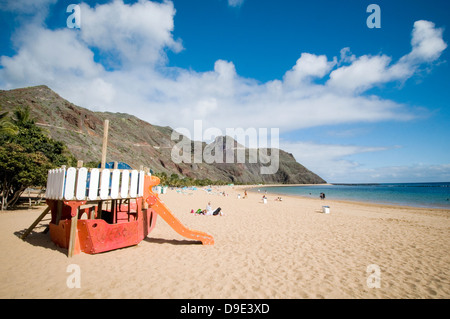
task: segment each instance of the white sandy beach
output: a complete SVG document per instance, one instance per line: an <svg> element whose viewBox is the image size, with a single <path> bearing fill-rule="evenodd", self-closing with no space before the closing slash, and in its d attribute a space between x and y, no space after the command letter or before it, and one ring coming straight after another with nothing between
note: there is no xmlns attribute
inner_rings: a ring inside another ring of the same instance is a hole
<svg viewBox="0 0 450 319"><path fill-rule="evenodd" d="M160 196L182 222L189 228L204 231L214 236L215 246L204 246L179 236L160 217L153 232L139 245L96 255L80 254L68 259L66 250L55 247L48 234L41 233L50 220L49 214L24 242L19 237L41 213L44 208L0 213L0 243L1 247L0 274L0 298L295 298L450 298L450 257L448 251L450 244L450 211L376 205L304 198L284 197L282 202L275 201L276 195L269 195L267 204L262 203L260 194L249 192L248 199L242 199L243 188L226 186L219 188L230 196L209 195L203 190L189 191L185 194L171 190ZM72 264L79 265L81 273L81 288L69 288L66 283L70 273L67 267ZM224 216L195 216L189 211L204 207L209 200L214 208L221 206ZM377 265L380 270L380 288L368 288L368 277L374 274L366 271L369 265ZM331 214L322 214L322 205L330 205Z"/></svg>

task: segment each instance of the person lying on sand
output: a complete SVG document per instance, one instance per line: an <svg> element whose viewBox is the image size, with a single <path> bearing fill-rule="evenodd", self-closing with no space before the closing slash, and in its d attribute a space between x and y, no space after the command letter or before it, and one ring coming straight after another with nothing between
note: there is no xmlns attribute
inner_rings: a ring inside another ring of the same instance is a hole
<svg viewBox="0 0 450 319"><path fill-rule="evenodd" d="M195 213L199 215L212 216L216 216L218 215L223 216L223 212L221 212L221 208L219 207L215 210L213 211L211 207L211 203L209 201L205 209L203 210L199 209L196 211L195 212ZM191 213L194 213L194 211L195 210L191 210Z"/></svg>

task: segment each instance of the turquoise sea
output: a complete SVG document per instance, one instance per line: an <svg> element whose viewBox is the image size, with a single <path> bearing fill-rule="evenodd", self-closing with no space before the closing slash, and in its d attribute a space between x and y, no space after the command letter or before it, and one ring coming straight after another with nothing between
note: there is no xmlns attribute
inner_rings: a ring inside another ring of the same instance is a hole
<svg viewBox="0 0 450 319"><path fill-rule="evenodd" d="M326 199L347 200L360 201L391 205L400 205L418 207L450 209L450 182L444 183L393 183L371 184L344 184L301 186L260 187L261 192L267 190L268 193L273 193L283 195L292 195L308 197L319 198L320 193L325 193Z"/></svg>

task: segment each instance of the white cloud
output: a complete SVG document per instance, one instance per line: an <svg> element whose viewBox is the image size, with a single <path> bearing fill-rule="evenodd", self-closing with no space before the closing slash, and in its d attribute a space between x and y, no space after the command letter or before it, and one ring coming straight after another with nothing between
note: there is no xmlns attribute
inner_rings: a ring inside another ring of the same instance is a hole
<svg viewBox="0 0 450 319"><path fill-rule="evenodd" d="M223 60L220 60L216 61L214 66L214 70L218 76L219 81L230 82L237 76L234 64L232 62L228 62Z"/></svg>
<svg viewBox="0 0 450 319"><path fill-rule="evenodd" d="M297 142L281 141L280 145L281 149L292 153L297 161L323 178L328 182L333 183L345 182L350 183L416 182L447 181L450 179L450 164L431 164L415 163L408 165L387 166L379 167L369 167L350 159L355 155L366 153L385 152L399 147L375 147L348 145L321 144L310 142Z"/></svg>
<svg viewBox="0 0 450 319"><path fill-rule="evenodd" d="M141 1L131 5L127 5L120 1L113 2L92 8L85 4L81 3L81 14L82 26L80 30L82 39L88 46L97 48L103 53L114 57L120 65L124 63L128 66L139 65L143 63L150 63L165 62L165 55L163 49L168 48L179 52L182 48L181 43L173 39L172 32L174 28L173 18L175 14L173 3L166 1L162 3L147 1Z"/></svg>
<svg viewBox="0 0 450 319"><path fill-rule="evenodd" d="M239 7L243 4L245 0L228 0L228 5L232 7Z"/></svg>
<svg viewBox="0 0 450 319"><path fill-rule="evenodd" d="M436 60L446 48L447 44L443 41L442 36L443 30L440 28L435 28L435 24L429 21L419 20L414 23L414 27L412 33L412 39L411 43L413 48L410 54L407 55L405 59L412 60L417 63L420 63L425 61L430 62Z"/></svg>
<svg viewBox="0 0 450 319"><path fill-rule="evenodd" d="M396 166L389 166L373 168L360 168L352 172L353 174L353 179L351 182L359 183L370 182L386 183L397 182L409 182L414 183L421 182L425 183L432 182L445 182L449 180L450 176L450 164L431 164L415 163L410 165ZM341 181L348 181L348 177L347 179L341 179Z"/></svg>
<svg viewBox="0 0 450 319"><path fill-rule="evenodd" d="M333 71L330 75L330 80L328 81L328 85L333 88L343 89L351 93L356 92L358 93L366 90L377 84L388 82L394 79L388 71L388 67L391 61L389 57L384 55L378 56L370 56L364 55L357 59L348 66L343 66Z"/></svg>
<svg viewBox="0 0 450 319"><path fill-rule="evenodd" d="M354 93L358 94L367 90L377 85L399 80L404 81L411 77L416 71L420 64L433 62L438 59L447 46L442 37L443 29L436 29L434 23L427 21L421 20L415 22L413 27L411 44L412 48L411 52L402 57L397 63L391 64L392 59L385 55L380 55L374 56L364 55L358 58L353 55L348 57L349 49L345 47L341 52L341 61L349 61L352 63L347 66L342 66L332 72L327 85L331 88L342 90L348 93Z"/></svg>
<svg viewBox="0 0 450 319"><path fill-rule="evenodd" d="M438 164L432 165L420 163L415 163L415 164L400 166L383 167L375 169L367 170L367 175L373 180L377 180L381 182L385 181L389 182L393 181L412 182L431 182L429 181L444 182L450 180L450 164Z"/></svg>
<svg viewBox="0 0 450 319"><path fill-rule="evenodd" d="M352 55L349 47L346 47L340 50L340 59L338 63L339 67L342 63L350 63L356 60L356 57L353 53Z"/></svg>
<svg viewBox="0 0 450 319"><path fill-rule="evenodd" d="M321 144L309 142L293 142L283 141L279 144L282 149L293 154L296 160L329 182L340 182L344 181L353 182L368 182L363 180L358 180L360 173L364 170L368 170L361 167L359 163L348 159L349 156L364 153L377 152L389 150L387 147L373 147L350 145L343 145ZM368 175L365 171L364 178Z"/></svg>
<svg viewBox="0 0 450 319"><path fill-rule="evenodd" d="M19 52L13 57L1 56L0 62L3 67L1 75L3 79L12 86L47 83L53 85L62 80L67 80L84 81L103 75L103 66L94 62L94 53L76 39L76 34L68 29L54 30L54 31L38 27L30 27L20 33L17 41L20 46Z"/></svg>
<svg viewBox="0 0 450 319"><path fill-rule="evenodd" d="M295 66L289 71L285 73L284 79L284 83L291 86L297 86L297 87L307 80L311 80L315 78L321 78L325 76L333 67L336 63L336 61L330 62L327 61L327 57L325 55L317 56L313 54L307 53L302 53L300 58L297 61Z"/></svg>

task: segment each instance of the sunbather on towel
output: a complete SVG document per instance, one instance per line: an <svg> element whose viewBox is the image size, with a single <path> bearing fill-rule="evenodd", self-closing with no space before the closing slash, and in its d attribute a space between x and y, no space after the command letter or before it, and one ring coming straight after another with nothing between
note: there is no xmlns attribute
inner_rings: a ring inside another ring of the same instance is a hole
<svg viewBox="0 0 450 319"><path fill-rule="evenodd" d="M221 212L221 208L219 207L215 210L213 211L211 207L211 203L209 201L206 207L205 214L205 215L209 216L213 215L211 216L223 215L219 212Z"/></svg>

